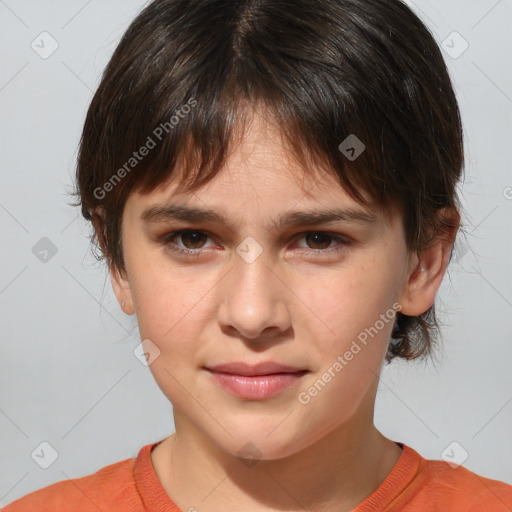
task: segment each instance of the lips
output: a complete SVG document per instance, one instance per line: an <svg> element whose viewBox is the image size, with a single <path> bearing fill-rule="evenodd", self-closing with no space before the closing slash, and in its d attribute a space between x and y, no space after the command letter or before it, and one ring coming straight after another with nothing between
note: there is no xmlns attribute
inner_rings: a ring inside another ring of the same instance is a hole
<svg viewBox="0 0 512 512"><path fill-rule="evenodd" d="M260 376L281 373L296 373L302 371L307 371L302 368L285 365L273 362L263 362L256 364L252 364L241 362L234 362L232 363L222 364L210 367L206 367L212 372L232 374L246 376Z"/></svg>
<svg viewBox="0 0 512 512"><path fill-rule="evenodd" d="M211 375L214 381L231 394L237 397L250 400L261 400L270 398L279 394L287 388L295 386L308 371L302 368L271 362L263 362L256 364L251 364L243 362L235 362L217 365L205 368Z"/></svg>

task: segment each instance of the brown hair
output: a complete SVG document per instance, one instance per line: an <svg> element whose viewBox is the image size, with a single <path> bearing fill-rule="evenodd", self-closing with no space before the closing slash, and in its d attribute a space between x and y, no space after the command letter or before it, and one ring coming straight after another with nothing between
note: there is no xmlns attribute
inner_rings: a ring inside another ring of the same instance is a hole
<svg viewBox="0 0 512 512"><path fill-rule="evenodd" d="M402 213L408 250L418 252L429 246L436 234L451 226L439 215L442 207L460 208L455 188L463 168L463 134L457 101L443 57L430 31L401 0L183 0L154 0L138 14L126 31L108 63L87 113L79 148L75 193L84 217L95 225L90 241L100 243L102 256L108 260L109 268L125 269L121 244L121 220L127 197L136 190L146 194L175 176L181 191L193 191L210 181L222 168L239 128L244 125L248 106L265 108L282 130L283 140L306 171L311 161L328 170L354 199L370 207L361 192L365 192L384 212L396 207ZM433 307L415 318L398 313L386 360L398 357L410 359L430 354L439 328ZM366 147L357 159L348 158L338 147L350 135L355 135Z"/></svg>

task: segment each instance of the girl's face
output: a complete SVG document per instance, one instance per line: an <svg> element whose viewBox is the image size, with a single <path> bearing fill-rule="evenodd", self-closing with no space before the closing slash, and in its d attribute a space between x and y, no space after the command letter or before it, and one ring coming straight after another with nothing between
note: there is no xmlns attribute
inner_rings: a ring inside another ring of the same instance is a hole
<svg viewBox="0 0 512 512"><path fill-rule="evenodd" d="M317 172L302 188L297 169L288 157L274 128L256 116L242 144L235 150L219 176L195 193L174 195L172 183L146 195L132 194L126 203L122 225L122 241L127 275L113 274L113 285L120 302L126 298L125 311L136 314L145 351L149 353L150 370L162 391L173 404L177 433L183 424L209 439L232 456L245 453L266 459L284 458L306 447L327 434L371 416L379 373L392 331L395 312L411 307L408 294L417 260L407 253L401 218L370 212L351 199L334 178ZM155 205L211 211L225 219L226 225L210 215L200 220L187 220L156 213ZM339 211L347 212L331 222L307 223L305 215ZM223 369L231 374L211 371L215 366L236 363L240 366ZM256 367L259 363L275 363L289 368Z"/></svg>

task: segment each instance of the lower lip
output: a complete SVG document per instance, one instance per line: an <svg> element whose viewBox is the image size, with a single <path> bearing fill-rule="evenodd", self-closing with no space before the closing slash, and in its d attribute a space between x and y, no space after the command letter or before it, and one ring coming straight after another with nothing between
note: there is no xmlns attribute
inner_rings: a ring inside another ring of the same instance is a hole
<svg viewBox="0 0 512 512"><path fill-rule="evenodd" d="M259 376L247 376L218 372L210 372L215 381L232 394L240 398L252 400L261 400L270 398L276 396L284 390L297 384L307 371L293 373L281 373Z"/></svg>

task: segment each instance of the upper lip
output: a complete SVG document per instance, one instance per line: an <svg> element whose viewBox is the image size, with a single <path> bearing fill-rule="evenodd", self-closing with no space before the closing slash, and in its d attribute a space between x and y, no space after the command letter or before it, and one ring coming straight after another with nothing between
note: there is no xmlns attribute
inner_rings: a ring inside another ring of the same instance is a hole
<svg viewBox="0 0 512 512"><path fill-rule="evenodd" d="M269 361L270 362L261 362L256 364L252 364L244 362L235 362L205 367L211 371L221 373L227 373L236 375L249 376L271 375L277 373L294 373L306 371L304 368L295 367L281 364Z"/></svg>

